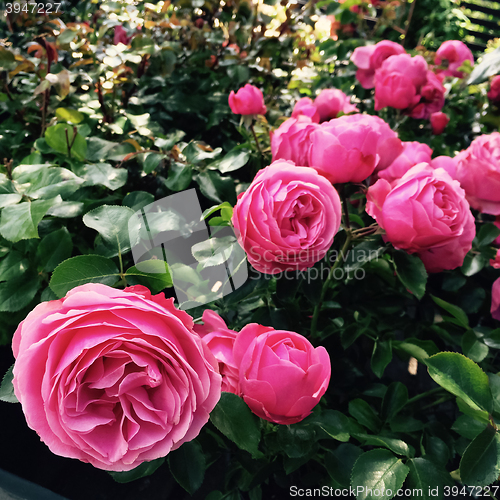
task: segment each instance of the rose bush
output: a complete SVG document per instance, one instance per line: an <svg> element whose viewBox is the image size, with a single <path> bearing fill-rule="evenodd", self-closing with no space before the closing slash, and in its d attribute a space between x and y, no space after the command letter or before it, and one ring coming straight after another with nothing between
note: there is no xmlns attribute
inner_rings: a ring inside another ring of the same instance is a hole
<svg viewBox="0 0 500 500"><path fill-rule="evenodd" d="M117 290L101 284L88 284L72 289L63 299L41 303L20 324L14 335L13 348L15 359L13 385L29 425L55 454L78 459L105 470L128 471L142 463L162 457L198 435L220 397L220 377L215 359L206 345L193 330L192 318L186 313L175 308L172 299L166 300L163 294L152 296L146 287L138 286Z"/></svg>
<svg viewBox="0 0 500 500"><path fill-rule="evenodd" d="M330 359L327 352L322 346L314 348L306 338L294 332L278 330L256 324L249 324L243 328L238 335L234 344L234 358L239 367L240 374L239 378L242 396L253 412L263 419L276 423L289 425L301 421L310 414L312 409L319 401L328 387L331 371Z"/></svg>
<svg viewBox="0 0 500 500"><path fill-rule="evenodd" d="M292 162L280 160L274 162L257 174L247 191L239 196L234 212L232 220L239 242L246 252L251 265L260 272L274 274L287 270L306 269L323 258L331 245L340 225L341 208L339 195L330 183L312 169L300 166L295 166Z"/></svg>

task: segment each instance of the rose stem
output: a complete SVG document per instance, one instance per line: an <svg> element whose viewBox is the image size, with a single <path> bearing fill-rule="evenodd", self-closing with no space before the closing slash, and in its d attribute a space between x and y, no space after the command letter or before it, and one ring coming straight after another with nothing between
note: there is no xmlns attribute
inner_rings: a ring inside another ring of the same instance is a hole
<svg viewBox="0 0 500 500"><path fill-rule="evenodd" d="M330 269L328 276L323 285L319 301L314 310L313 315L311 326L311 337L314 337L316 334L317 326L319 315L320 310L326 294L326 292L332 279L334 272L339 266L344 259L344 256L347 250L350 245L352 236L349 230L346 231L347 235L346 240L335 262Z"/></svg>

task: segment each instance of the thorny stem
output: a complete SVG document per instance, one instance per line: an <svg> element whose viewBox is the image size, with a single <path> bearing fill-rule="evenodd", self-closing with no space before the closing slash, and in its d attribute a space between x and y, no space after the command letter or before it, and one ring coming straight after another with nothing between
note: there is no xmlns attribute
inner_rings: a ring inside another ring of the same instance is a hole
<svg viewBox="0 0 500 500"><path fill-rule="evenodd" d="M328 276L323 285L319 301L315 307L312 320L311 327L311 337L315 337L316 333L320 310L323 302L325 298L326 292L329 286L335 271L339 266L344 259L344 256L351 243L352 237L351 233L347 232L346 240L335 262L330 269Z"/></svg>

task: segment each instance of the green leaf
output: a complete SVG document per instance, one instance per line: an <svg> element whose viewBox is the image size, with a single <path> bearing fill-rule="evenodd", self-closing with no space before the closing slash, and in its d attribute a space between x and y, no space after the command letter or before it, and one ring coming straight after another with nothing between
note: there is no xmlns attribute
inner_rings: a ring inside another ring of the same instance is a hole
<svg viewBox="0 0 500 500"><path fill-rule="evenodd" d="M349 440L349 420L345 415L338 411L334 410L325 410L319 414L315 414L311 415L304 420L303 423L311 424L316 426L323 430L328 436L339 441L346 442Z"/></svg>
<svg viewBox="0 0 500 500"><path fill-rule="evenodd" d="M464 355L476 362L480 362L488 355L489 349L483 342L479 341L475 333L472 329L468 329L465 333L462 338L462 350Z"/></svg>
<svg viewBox="0 0 500 500"><path fill-rule="evenodd" d="M108 154L119 145L115 142L105 140L99 137L93 136L87 140L88 147L86 157L87 160L91 162L99 162L105 159L108 159Z"/></svg>
<svg viewBox="0 0 500 500"><path fill-rule="evenodd" d="M361 399L356 399L349 402L349 414L356 419L359 423L375 433L378 432L382 424L381 420L369 404L365 401Z"/></svg>
<svg viewBox="0 0 500 500"><path fill-rule="evenodd" d="M213 237L198 243L192 246L191 251L194 258L205 268L219 265L228 260L231 255L233 250L238 244L235 236L229 235L230 236L217 237Z"/></svg>
<svg viewBox="0 0 500 500"><path fill-rule="evenodd" d="M408 390L406 386L400 382L394 382L389 385L382 401L381 414L382 418L389 421L404 407L408 400Z"/></svg>
<svg viewBox="0 0 500 500"><path fill-rule="evenodd" d="M56 115L58 119L69 122L72 124L77 124L84 120L84 115L79 111L68 108L56 108Z"/></svg>
<svg viewBox="0 0 500 500"><path fill-rule="evenodd" d="M350 443L343 443L333 451L328 452L325 456L325 467L331 478L337 482L343 488L349 488L351 472L355 462L363 452L360 448Z"/></svg>
<svg viewBox="0 0 500 500"><path fill-rule="evenodd" d="M157 147L163 149L161 150L167 151L171 150L174 145L183 139L186 134L183 130L177 130L170 133L164 138L160 137L156 138L154 143Z"/></svg>
<svg viewBox="0 0 500 500"><path fill-rule="evenodd" d="M251 453L254 458L258 458L262 455L258 448L260 440L260 431L256 418L243 400L234 394L226 392L222 392L220 400L210 415L210 419L217 429L237 445L238 447Z"/></svg>
<svg viewBox="0 0 500 500"><path fill-rule="evenodd" d="M179 449L169 453L168 457L168 463L172 474L178 483L191 495L199 489L203 482L206 467L205 456L199 443L195 441L185 442Z"/></svg>
<svg viewBox="0 0 500 500"><path fill-rule="evenodd" d="M133 191L125 196L122 201L122 205L130 208L134 211L140 210L142 208L154 202L154 195L144 191Z"/></svg>
<svg viewBox="0 0 500 500"><path fill-rule="evenodd" d="M476 65L475 66L467 81L467 85L474 85L483 82L491 76L497 75L500 71L500 48L497 48L491 52L483 54L481 63Z"/></svg>
<svg viewBox="0 0 500 500"><path fill-rule="evenodd" d="M465 256L461 269L462 273L466 276L471 276L476 274L484 268L487 263L487 259L481 254L474 254L470 252Z"/></svg>
<svg viewBox="0 0 500 500"><path fill-rule="evenodd" d="M96 164L91 164L81 165L74 167L74 170L77 175L85 180L85 186L103 185L111 190L115 190L126 184L128 176L128 173L126 169L121 169L113 168L109 163L98 163Z"/></svg>
<svg viewBox="0 0 500 500"><path fill-rule="evenodd" d="M13 205L18 203L22 198L22 194L19 193L16 188L12 181L8 179L4 176L0 174L0 208L3 208L9 205Z"/></svg>
<svg viewBox="0 0 500 500"><path fill-rule="evenodd" d="M15 312L20 310L27 306L32 301L40 287L40 281L37 275L33 272L28 272L21 276L2 283L0 283L0 312Z"/></svg>
<svg viewBox="0 0 500 500"><path fill-rule="evenodd" d="M177 162L173 162L170 166L167 178L164 182L169 189L173 191L180 191L184 190L188 188L192 180L192 167L189 165L185 165Z"/></svg>
<svg viewBox="0 0 500 500"><path fill-rule="evenodd" d="M212 159L220 155L222 151L221 147L211 151L206 151L200 147L200 145L195 141L191 141L187 146L182 149L182 153L186 158L188 163L197 164L204 160L208 159Z"/></svg>
<svg viewBox="0 0 500 500"><path fill-rule="evenodd" d="M407 338L404 342L394 341L392 343L393 347L403 351L411 356L415 357L418 361L422 362L430 356L439 352L439 350L433 341L427 341L415 338Z"/></svg>
<svg viewBox="0 0 500 500"><path fill-rule="evenodd" d="M13 178L16 182L18 186L18 191L32 198L39 198L44 199L53 198L59 195L62 197L68 197L80 188L83 184L84 180L75 175L73 172L65 168L41 165L20 165L13 170Z"/></svg>
<svg viewBox="0 0 500 500"><path fill-rule="evenodd" d="M3 377L0 386L0 401L12 403L17 403L19 402L16 396L15 396L13 384L12 382L13 378L13 371L14 365L12 365L7 371Z"/></svg>
<svg viewBox="0 0 500 500"><path fill-rule="evenodd" d="M354 435L356 439L363 440L366 445L378 446L382 446L386 448L399 455L410 457L410 449L407 443L399 439L391 438L384 436L380 435L374 436L375 435L362 434L358 433Z"/></svg>
<svg viewBox="0 0 500 500"><path fill-rule="evenodd" d="M369 498L373 498L389 500L395 496L398 490L402 487L409 470L409 469L401 460L396 458L390 451L383 449L376 449L363 453L356 461L353 468L351 478L351 485L356 491L356 496L357 500L363 500ZM373 495L374 490L378 490L379 495ZM391 495L386 494L387 489L391 491Z"/></svg>
<svg viewBox="0 0 500 500"><path fill-rule="evenodd" d="M83 255L70 258L59 265L53 272L49 285L55 294L60 298L64 297L68 291L75 287L88 283L100 283L111 286L117 282L120 276L119 271L115 264L111 260L101 256L93 255Z"/></svg>
<svg viewBox="0 0 500 500"><path fill-rule="evenodd" d="M107 257L116 257L119 253L123 254L130 250L131 246L129 234L129 219L134 215L134 211L127 207L103 205L85 214L82 220L86 226L96 230L100 235L104 244L95 246L97 252Z"/></svg>
<svg viewBox="0 0 500 500"><path fill-rule="evenodd" d="M140 262L141 271L135 265L126 271L125 276L128 284L132 285L141 284L147 287L154 294L158 293L167 288L171 287L173 284L171 276L166 262L157 259Z"/></svg>
<svg viewBox="0 0 500 500"><path fill-rule="evenodd" d="M62 262L70 257L72 252L73 246L71 236L66 228L64 227L52 232L43 238L37 248L37 255L39 264L45 272L51 272Z"/></svg>
<svg viewBox="0 0 500 500"><path fill-rule="evenodd" d="M48 145L57 152L68 155L69 147L71 145L70 153L71 157L75 158L81 161L85 160L87 149L87 144L85 139L81 135L76 132L76 138L75 135L75 127L65 124L57 124L46 129L45 135L45 139Z"/></svg>
<svg viewBox="0 0 500 500"><path fill-rule="evenodd" d="M440 467L434 462L420 457L411 459L405 463L409 466L408 483L408 487L413 491L418 490L422 492L418 497L424 500L443 499L444 495L444 486L452 486L453 482L449 474L446 470Z"/></svg>
<svg viewBox="0 0 500 500"><path fill-rule="evenodd" d="M146 156L144 160L143 169L146 174L150 174L152 172L157 168L160 163L160 161L166 156L158 152L159 153L155 153L149 152Z"/></svg>
<svg viewBox="0 0 500 500"><path fill-rule="evenodd" d="M491 413L493 404L492 394L490 390L487 376L480 367L471 360L461 354L448 352L441 352L429 358L425 361L428 367L429 374L434 381L451 393L461 398L474 409L482 409Z"/></svg>
<svg viewBox="0 0 500 500"><path fill-rule="evenodd" d="M420 258L415 255L410 255L403 251L396 251L393 257L396 270L398 276L403 285L415 295L420 300L425 294L427 279L427 273L424 265Z"/></svg>
<svg viewBox="0 0 500 500"><path fill-rule="evenodd" d="M234 180L230 177L221 177L218 172L210 170L205 170L195 177L195 179L198 183L202 194L215 203L222 203L223 201L227 201L232 205L236 204L236 196Z"/></svg>
<svg viewBox="0 0 500 500"><path fill-rule="evenodd" d="M129 471L121 472L114 472L110 471L108 472L113 478L116 482L121 483L127 483L153 474L164 462L166 458L162 457L152 461L144 462L137 467Z"/></svg>
<svg viewBox="0 0 500 500"><path fill-rule="evenodd" d="M379 341L375 342L371 360L371 367L373 371L377 377L381 378L385 370L385 369L392 359L392 345L390 340L388 341Z"/></svg>
<svg viewBox="0 0 500 500"><path fill-rule="evenodd" d="M23 256L23 254L15 250L11 250L7 255L0 263L0 281L6 281L15 278L19 277L25 273L28 269L29 265L29 260Z"/></svg>
<svg viewBox="0 0 500 500"><path fill-rule="evenodd" d="M492 223L484 223L476 236L477 246L481 248L481 247L486 246L493 242L500 234L500 229Z"/></svg>
<svg viewBox="0 0 500 500"><path fill-rule="evenodd" d="M460 462L460 477L462 482L470 486L485 486L490 484L497 480L500 473L500 436L493 427L489 425L486 429L479 434L470 444L466 449Z"/></svg>
<svg viewBox="0 0 500 500"><path fill-rule="evenodd" d="M52 199L21 203L17 205L11 205L4 208L1 213L0 224L0 234L9 241L16 242L25 239L38 238L38 225L41 221L46 213L52 205L61 200L59 196Z"/></svg>
<svg viewBox="0 0 500 500"><path fill-rule="evenodd" d="M460 415L454 423L451 429L453 430L463 437L472 440L476 438L480 433L484 431L488 424L483 422L478 421L469 415Z"/></svg>
<svg viewBox="0 0 500 500"><path fill-rule="evenodd" d="M458 320L459 324L466 328L470 327L469 326L468 317L462 309L455 305L449 303L437 297L431 295L434 302L439 306L444 309L454 317Z"/></svg>
<svg viewBox="0 0 500 500"><path fill-rule="evenodd" d="M238 146L232 150L221 160L209 166L215 166L222 173L226 173L231 172L237 170L242 167L247 163L250 156L250 152L246 149L242 149L241 146Z"/></svg>
<svg viewBox="0 0 500 500"><path fill-rule="evenodd" d="M307 456L311 453L312 448L315 444L315 429L311 426L305 425L301 422L295 425L280 425L277 430L277 434L278 444L281 450L290 458L301 458Z"/></svg>

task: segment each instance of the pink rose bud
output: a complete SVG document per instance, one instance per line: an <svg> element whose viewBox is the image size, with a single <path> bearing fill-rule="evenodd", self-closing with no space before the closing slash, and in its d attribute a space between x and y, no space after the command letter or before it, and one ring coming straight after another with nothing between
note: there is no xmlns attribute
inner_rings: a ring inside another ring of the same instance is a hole
<svg viewBox="0 0 500 500"><path fill-rule="evenodd" d="M462 42L457 40L444 41L437 51L434 62L439 66L447 66L447 69L437 69L436 72L441 77L452 76L460 78L464 78L465 74L457 69L468 59L473 66L474 62L474 58L469 48Z"/></svg>
<svg viewBox="0 0 500 500"><path fill-rule="evenodd" d="M378 148L378 142L381 135L374 127L364 123L352 123L344 119L349 117L341 117L322 124L310 134L311 146L309 157L309 165L334 184L350 182L361 182L372 174L379 161Z"/></svg>
<svg viewBox="0 0 500 500"><path fill-rule="evenodd" d="M81 460L101 469L112 471L129 471L144 462L160 458L196 437L207 421L221 394L221 380L216 360L205 343L193 330L193 320L188 314L175 308L172 299L165 299L163 293L153 296L144 286L135 286L120 290L101 284L87 284L71 289L64 298L41 303L21 322L14 335L12 343L15 360L13 385L15 394L20 402L28 424L55 454Z"/></svg>
<svg viewBox="0 0 500 500"><path fill-rule="evenodd" d="M318 111L320 120L318 121L323 121L335 118L341 113L347 114L353 112L359 112L358 108L350 103L350 98L339 89L323 89L315 99L314 104Z"/></svg>
<svg viewBox="0 0 500 500"><path fill-rule="evenodd" d="M319 114L317 109L312 99L308 97L302 97L295 105L292 114L292 118L297 118L300 116L305 116L310 118L313 123L319 123Z"/></svg>
<svg viewBox="0 0 500 500"><path fill-rule="evenodd" d="M369 89L375 87L375 72L388 57L405 53L405 49L400 45L392 41L384 40L374 45L359 47L354 50L351 60L358 68L355 76L364 88Z"/></svg>
<svg viewBox="0 0 500 500"><path fill-rule="evenodd" d="M326 255L340 226L341 208L339 195L330 182L311 168L298 166L289 161L279 160L258 172L248 189L239 196L233 213L232 222L239 242L247 254L248 260L257 271L269 274L274 274L289 270L304 270L312 266Z"/></svg>
<svg viewBox="0 0 500 500"><path fill-rule="evenodd" d="M256 87L250 84L246 84L244 87L240 88L237 92L231 91L229 98L229 106L234 114L249 115L265 114L267 110L266 105L265 107L262 91Z"/></svg>
<svg viewBox="0 0 500 500"><path fill-rule="evenodd" d="M427 271L431 273L454 269L462 265L466 254L471 248L475 233L474 217L471 212L463 190L457 180L453 180L443 168L435 170L428 164L422 163L413 167L392 187L385 179L381 179L368 189L366 210L386 232L385 239L391 243L395 248L404 250L410 254L417 254L423 262Z"/></svg>
<svg viewBox="0 0 500 500"><path fill-rule="evenodd" d="M442 112L437 112L430 115L430 121L432 129L434 135L438 135L442 134L446 127L449 121L448 115Z"/></svg>
<svg viewBox="0 0 500 500"><path fill-rule="evenodd" d="M495 215L500 215L500 133L496 132L488 135L482 135L476 138L467 149L462 151L455 157L456 167L456 177L465 191L471 207L483 213Z"/></svg>
<svg viewBox="0 0 500 500"><path fill-rule="evenodd" d="M202 315L203 325L194 325L194 331L200 335L203 339L219 364L219 371L222 376L222 391L230 392L240 396L239 383L239 373L233 357L233 346L238 332L227 328L226 324L219 314L211 310L205 310Z"/></svg>
<svg viewBox="0 0 500 500"><path fill-rule="evenodd" d="M490 85L490 89L487 94L488 98L492 103L496 104L500 104L500 75L496 75L491 81Z"/></svg>
<svg viewBox="0 0 500 500"><path fill-rule="evenodd" d="M392 107L398 109L403 109L412 108L418 104L420 100L420 91L422 87L427 81L427 64L424 58L418 55L412 58L409 54L396 55L391 56L385 60L380 68L376 71L375 78L375 110L379 110L385 107Z"/></svg>
<svg viewBox="0 0 500 500"><path fill-rule="evenodd" d="M331 372L331 364L329 356L325 348L321 346L314 348L306 338L294 332L279 330L255 324L249 324L240 331L234 345L234 357L239 368L241 393L244 400L253 412L261 418L275 423L288 425L299 422L309 415L328 388Z"/></svg>
<svg viewBox="0 0 500 500"><path fill-rule="evenodd" d="M388 168L378 172L378 177L386 180L390 183L392 188L398 182L409 169L420 163L431 163L432 150L428 145L414 141L415 142L402 142L404 149L403 151Z"/></svg>

